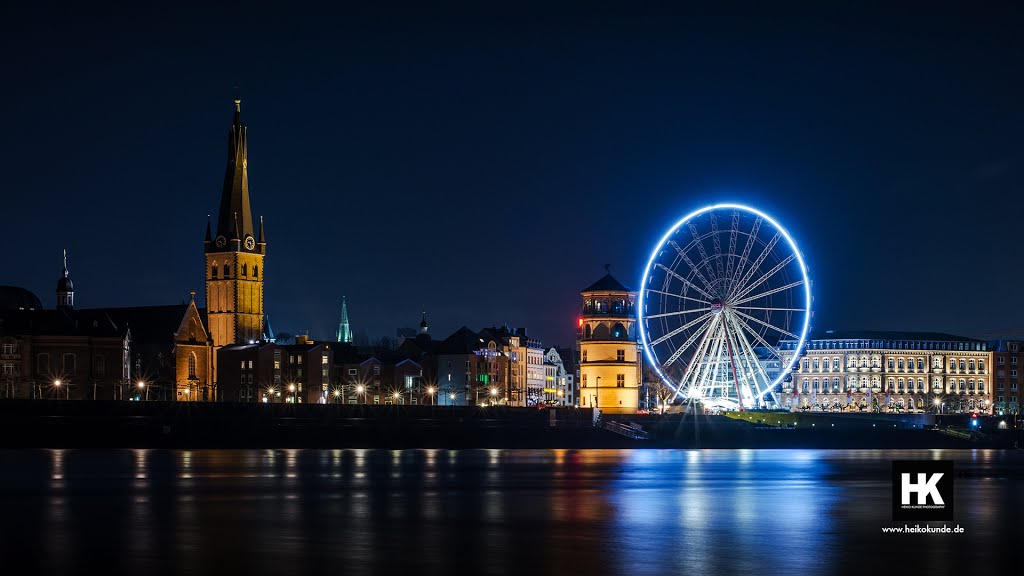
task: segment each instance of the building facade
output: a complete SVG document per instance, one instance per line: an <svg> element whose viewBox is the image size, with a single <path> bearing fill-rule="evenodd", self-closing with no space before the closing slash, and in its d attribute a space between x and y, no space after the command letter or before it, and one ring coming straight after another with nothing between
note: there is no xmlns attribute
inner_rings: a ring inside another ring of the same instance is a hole
<svg viewBox="0 0 1024 576"><path fill-rule="evenodd" d="M861 332L829 332L810 336L802 350L796 350L797 340L780 341L781 365L786 366L795 353L801 355L790 374L784 377L779 401L782 407L797 410L851 411L986 412L991 410L990 394L993 355L987 342L940 333Z"/></svg>
<svg viewBox="0 0 1024 576"><path fill-rule="evenodd" d="M606 413L621 414L636 413L638 408L641 371L639 350L635 329L635 303L636 293L630 290L608 274L581 292L583 307L580 324L579 359L580 375L579 390L581 407L592 408Z"/></svg>
<svg viewBox="0 0 1024 576"><path fill-rule="evenodd" d="M996 340L989 343L993 356L994 373L992 391L992 414L999 416L1019 416L1024 405L1024 388L1021 375L1022 365L1020 361L1022 348L1024 350L1024 339L1013 339L1011 340Z"/></svg>

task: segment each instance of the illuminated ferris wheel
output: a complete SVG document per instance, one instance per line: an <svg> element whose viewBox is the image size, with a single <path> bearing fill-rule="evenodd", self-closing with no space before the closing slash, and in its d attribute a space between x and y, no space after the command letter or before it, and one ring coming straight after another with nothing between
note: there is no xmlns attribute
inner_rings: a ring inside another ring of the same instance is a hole
<svg viewBox="0 0 1024 576"><path fill-rule="evenodd" d="M722 204L699 209L680 220L657 244L646 267L639 299L639 320L641 341L650 364L673 393L672 400L696 401L713 408L740 409L766 405L773 390L796 360L796 355L785 365L777 347L780 339L796 340L801 348L809 326L811 298L809 280L801 254L789 234L772 218L753 208L731 204Z"/></svg>

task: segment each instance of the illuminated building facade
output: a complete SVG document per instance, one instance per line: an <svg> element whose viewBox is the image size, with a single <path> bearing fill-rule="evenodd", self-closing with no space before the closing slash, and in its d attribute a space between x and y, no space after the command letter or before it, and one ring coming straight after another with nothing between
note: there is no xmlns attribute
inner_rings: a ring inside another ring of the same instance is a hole
<svg viewBox="0 0 1024 576"><path fill-rule="evenodd" d="M987 342L941 333L863 332L829 332L809 337L802 351L796 350L797 340L782 340L779 346L783 365L787 365L794 354L800 354L798 361L782 383L780 403L784 408L805 410L955 412L990 412L993 354Z"/></svg>
<svg viewBox="0 0 1024 576"><path fill-rule="evenodd" d="M580 407L591 408L610 414L625 414L636 413L638 407L641 369L639 349L635 331L635 293L608 274L581 292L583 307L578 336L580 382L579 380Z"/></svg>

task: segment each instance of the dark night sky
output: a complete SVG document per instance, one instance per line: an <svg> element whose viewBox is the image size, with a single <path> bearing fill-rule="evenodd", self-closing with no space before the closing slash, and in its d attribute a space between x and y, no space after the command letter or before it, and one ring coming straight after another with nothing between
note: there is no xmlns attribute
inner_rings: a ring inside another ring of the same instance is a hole
<svg viewBox="0 0 1024 576"><path fill-rule="evenodd" d="M979 336L1024 332L1019 253L1022 175L1024 14L1009 5L901 8L832 2L820 7L639 8L481 3L473 8L431 8L372 2L372 6L183 7L173 2L141 2L117 8L8 1L0 11L4 70L0 140L5 246L0 283L28 286L52 306L62 247L68 247L80 307L176 303L195 288L202 295L202 239L206 218L218 205L235 82L241 84L243 119L249 125L250 183L254 213L268 218L267 307L275 330L333 336L342 294L348 296L353 328L380 336L416 322L426 306L435 336L496 323L524 326L547 344L569 344L581 289L601 276L606 262L619 279L636 287L652 245L681 215L715 200L753 203L790 228L811 266L817 328L933 330Z"/></svg>

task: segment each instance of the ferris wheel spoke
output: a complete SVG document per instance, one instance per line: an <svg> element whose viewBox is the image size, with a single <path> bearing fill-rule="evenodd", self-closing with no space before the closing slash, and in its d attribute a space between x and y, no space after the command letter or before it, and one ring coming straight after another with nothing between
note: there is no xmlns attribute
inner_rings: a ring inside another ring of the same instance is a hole
<svg viewBox="0 0 1024 576"><path fill-rule="evenodd" d="M729 251L726 260L726 268L724 277L726 280L727 285L723 287L726 292L730 291L734 268L734 260L736 257L736 252L739 221L739 215L737 211L732 212L729 240Z"/></svg>
<svg viewBox="0 0 1024 576"><path fill-rule="evenodd" d="M673 402L684 389L692 389L693 383L688 384L695 374L699 372L702 365L699 361L703 354L712 332L716 327L711 325L710 328L703 331L703 337L694 354L687 366L672 399ZM710 324L714 322L714 317L707 322ZM685 350L685 346L680 348Z"/></svg>
<svg viewBox="0 0 1024 576"><path fill-rule="evenodd" d="M713 245L715 254L716 268L717 271L716 280L724 280L726 276L722 261L722 257L721 242L719 237L718 222L716 214L712 211L711 216L711 222Z"/></svg>
<svg viewBox="0 0 1024 576"><path fill-rule="evenodd" d="M759 217L755 219L750 232L747 236L743 251L739 258L734 275L730 277L729 284L729 291L731 292L733 288L742 276L744 272L745 265L749 260L750 253L760 229L762 219Z"/></svg>
<svg viewBox="0 0 1024 576"><path fill-rule="evenodd" d="M653 289L648 289L647 292L651 293L655 293L663 295L691 301L696 302L707 305L712 303L709 301L702 300L691 297L664 291Z"/></svg>
<svg viewBox="0 0 1024 576"><path fill-rule="evenodd" d="M716 299L707 292L672 270L660 263L655 266L662 268L667 273L676 278L682 282L710 300Z"/></svg>
<svg viewBox="0 0 1024 576"><path fill-rule="evenodd" d="M746 319L757 323L763 326L794 339L799 339L799 337L785 329L761 320L753 316L738 311L734 311L735 314Z"/></svg>
<svg viewBox="0 0 1024 576"><path fill-rule="evenodd" d="M782 286L773 289L753 296L749 296L737 301L729 303L731 307L736 307L740 304L751 302L770 295L787 290L794 287L804 284L804 280L799 280L792 283Z"/></svg>
<svg viewBox="0 0 1024 576"><path fill-rule="evenodd" d="M664 362L664 366L668 366L675 362L686 350L688 350L697 339L699 337L706 334L715 318L709 318L699 329L695 330L693 334Z"/></svg>
<svg viewBox="0 0 1024 576"><path fill-rule="evenodd" d="M709 258L706 252L702 239L694 224L691 221L689 228L695 244L702 259L702 262L708 274L714 280L718 280L711 268L709 262Z"/></svg>
<svg viewBox="0 0 1024 576"><path fill-rule="evenodd" d="M650 346L655 346L679 334L711 316L713 315L709 312L702 316L688 322L678 327L655 340L650 343Z"/></svg>
<svg viewBox="0 0 1024 576"><path fill-rule="evenodd" d="M734 320L742 326L748 334L756 340L760 344L775 353L776 345L770 343L758 333L752 329L750 327L746 322L739 318L734 318Z"/></svg>
<svg viewBox="0 0 1024 576"><path fill-rule="evenodd" d="M665 317L699 313L703 312L706 313L711 311L710 307L706 308L697 308L689 310L685 310L673 312L670 312L648 315L645 317L649 319Z"/></svg>
<svg viewBox="0 0 1024 576"><path fill-rule="evenodd" d="M781 233L776 233L766 245L757 258L747 268L746 272L743 277L733 290L733 294L739 293L743 291L755 273L759 271L761 265L781 238Z"/></svg>
<svg viewBox="0 0 1024 576"><path fill-rule="evenodd" d="M757 310L768 311L791 312L803 312L807 310L801 308L789 308L767 307L734 306L729 307L733 309L744 310Z"/></svg>
<svg viewBox="0 0 1024 576"><path fill-rule="evenodd" d="M759 360L753 346L748 339L742 326L730 314L729 319L735 326L735 330L739 336L745 349L753 361L752 364L756 366L758 371L763 379L764 385L764 390L758 390L757 398L760 398L765 392L773 386L773 382L764 369L764 367ZM772 354L778 357L774 347L767 347L766 353L770 359Z"/></svg>
<svg viewBox="0 0 1024 576"><path fill-rule="evenodd" d="M709 292L713 290L712 284L701 272L699 268L678 244L674 241L669 241L670 244L682 258L689 268L693 271L697 278L703 282L705 287Z"/></svg>
<svg viewBox="0 0 1024 576"><path fill-rule="evenodd" d="M735 299L741 299L783 269L796 258L796 254L792 254L781 261L770 270L759 278L754 282L743 288L741 292L732 297Z"/></svg>

